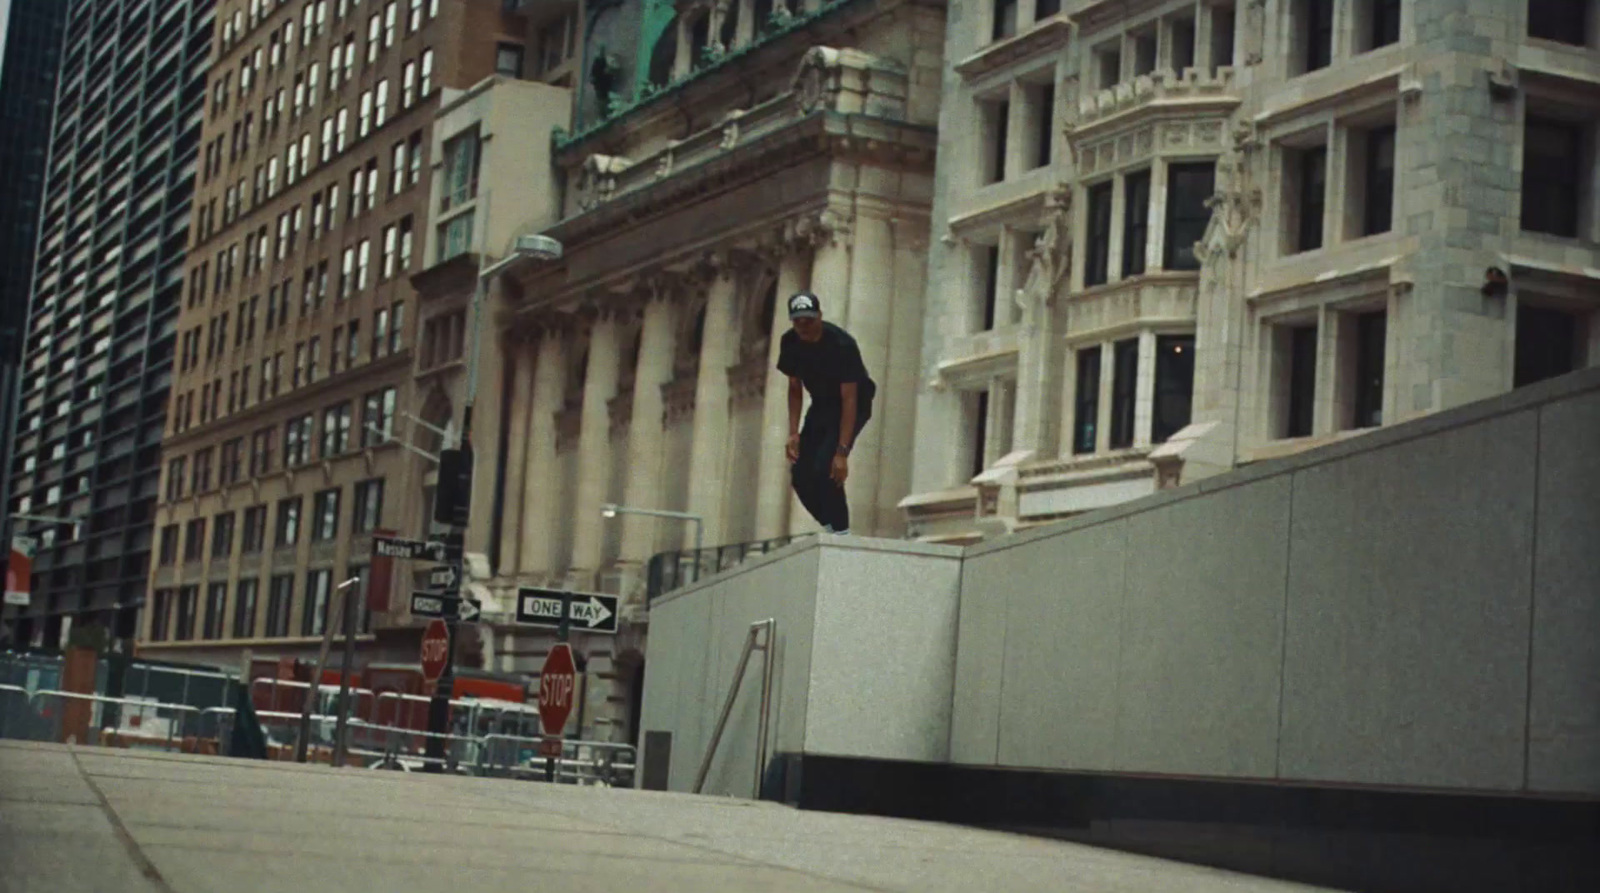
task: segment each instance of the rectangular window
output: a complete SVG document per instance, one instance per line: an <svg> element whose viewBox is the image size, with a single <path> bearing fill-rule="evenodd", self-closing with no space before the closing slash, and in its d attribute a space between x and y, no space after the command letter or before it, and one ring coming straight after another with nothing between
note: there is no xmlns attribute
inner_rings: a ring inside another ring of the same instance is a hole
<svg viewBox="0 0 1600 893"><path fill-rule="evenodd" d="M173 593L169 588L155 591L152 600L149 640L155 642L165 641L168 637L169 623Z"/></svg>
<svg viewBox="0 0 1600 893"><path fill-rule="evenodd" d="M1588 5L1586 0L1528 0L1528 33L1530 37L1577 46L1586 46L1588 29Z"/></svg>
<svg viewBox="0 0 1600 893"><path fill-rule="evenodd" d="M1524 129L1524 159L1521 183L1521 228L1526 231L1542 233L1574 239L1578 234L1580 202L1585 192L1582 160L1583 132L1580 126L1569 122L1530 115L1526 119Z"/></svg>
<svg viewBox="0 0 1600 893"><path fill-rule="evenodd" d="M382 523L384 480L379 478L358 482L354 489L354 511L352 521L352 533L366 533L376 530Z"/></svg>
<svg viewBox="0 0 1600 893"><path fill-rule="evenodd" d="M1059 14L1061 7L1061 0L1035 0L1035 20L1039 21Z"/></svg>
<svg viewBox="0 0 1600 893"><path fill-rule="evenodd" d="M198 587L193 585L181 587L178 592L176 630L175 639L179 641L188 641L194 638L196 621L198 594Z"/></svg>
<svg viewBox="0 0 1600 893"><path fill-rule="evenodd" d="M175 524L163 526L160 532L158 552L158 561L161 566L171 566L176 564L178 551L178 541L179 527Z"/></svg>
<svg viewBox="0 0 1600 893"><path fill-rule="evenodd" d="M1103 285L1108 279L1111 219L1112 213L1113 183L1107 181L1088 188L1087 237L1088 247L1084 277L1085 286Z"/></svg>
<svg viewBox="0 0 1600 893"><path fill-rule="evenodd" d="M1157 444L1165 442L1190 423L1191 415L1194 369L1194 335L1164 335L1157 337L1152 428L1152 442Z"/></svg>
<svg viewBox="0 0 1600 893"><path fill-rule="evenodd" d="M387 112L389 88L388 78L378 80L375 86L374 99L374 128L381 128L387 120Z"/></svg>
<svg viewBox="0 0 1600 893"><path fill-rule="evenodd" d="M278 574L271 578L265 629L263 635L269 638L279 638L288 636L293 594L293 574Z"/></svg>
<svg viewBox="0 0 1600 893"><path fill-rule="evenodd" d="M297 543L300 523L301 498L297 496L278 501L277 510L277 524L274 542L275 548L293 547Z"/></svg>
<svg viewBox="0 0 1600 893"><path fill-rule="evenodd" d="M440 245L441 255L439 259L442 262L471 250L474 216L471 212L458 215L440 227L441 244Z"/></svg>
<svg viewBox="0 0 1600 893"><path fill-rule="evenodd" d="M308 413L289 423L299 431L298 443L292 457L287 455L290 451L286 445L286 464L298 465L310 460L314 426L314 421L312 415Z"/></svg>
<svg viewBox="0 0 1600 893"><path fill-rule="evenodd" d="M522 78L524 49L520 44L498 43L496 47L496 73L509 78Z"/></svg>
<svg viewBox="0 0 1600 893"><path fill-rule="evenodd" d="M409 271L411 265L413 242L413 228L411 215L407 215L399 221L399 270L402 276Z"/></svg>
<svg viewBox="0 0 1600 893"><path fill-rule="evenodd" d="M389 335L389 352L394 355L402 349L402 336L404 328L404 303L396 301L391 307L391 327Z"/></svg>
<svg viewBox="0 0 1600 893"><path fill-rule="evenodd" d="M358 244L357 261L356 290L363 290L367 287L370 262L371 239L364 239Z"/></svg>
<svg viewBox="0 0 1600 893"><path fill-rule="evenodd" d="M984 302L983 321L982 330L992 330L995 326L1000 301L999 290L1000 249L996 246L990 246L982 249L985 267Z"/></svg>
<svg viewBox="0 0 1600 893"><path fill-rule="evenodd" d="M301 636L321 636L328 621L332 581L330 569L318 569L307 572L306 597L304 601L301 629Z"/></svg>
<svg viewBox="0 0 1600 893"><path fill-rule="evenodd" d="M1089 454L1095 452L1098 427L1098 411L1100 390L1101 348L1097 346L1076 350L1076 378L1074 407L1073 454Z"/></svg>
<svg viewBox="0 0 1600 893"><path fill-rule="evenodd" d="M983 183L987 184L999 182L1005 179L1008 148L1010 101L1000 100L985 103L985 121L987 133L987 152Z"/></svg>
<svg viewBox="0 0 1600 893"><path fill-rule="evenodd" d="M331 541L337 537L341 491L338 487L317 492L314 496L312 542Z"/></svg>
<svg viewBox="0 0 1600 893"><path fill-rule="evenodd" d="M371 357L376 359L384 355L384 350L387 345L387 330L389 311L385 308L380 308L374 312L374 324Z"/></svg>
<svg viewBox="0 0 1600 893"><path fill-rule="evenodd" d="M219 639L223 637L227 595L227 582L213 582L208 585L202 639Z"/></svg>
<svg viewBox="0 0 1600 893"><path fill-rule="evenodd" d="M1113 374L1109 448L1116 449L1130 447L1134 442L1135 410L1137 390L1138 356L1139 339L1135 338L1115 342L1113 346Z"/></svg>
<svg viewBox="0 0 1600 893"><path fill-rule="evenodd" d="M1300 10L1303 17L1299 23L1299 38L1302 44L1303 73L1319 70L1330 66L1332 54L1335 0L1303 0Z"/></svg>
<svg viewBox="0 0 1600 893"><path fill-rule="evenodd" d="M975 428L973 442L973 454L970 476L975 477L985 469L988 446L988 422L990 398L990 392L986 390L977 393Z"/></svg>
<svg viewBox="0 0 1600 893"><path fill-rule="evenodd" d="M230 485L239 481L241 476L242 465L243 437L230 439L222 444L221 448L219 468L219 482L223 485ZM248 383L246 379L245 390L248 390Z"/></svg>
<svg viewBox="0 0 1600 893"><path fill-rule="evenodd" d="M1056 95L1054 83L1047 83L1033 88L1033 100L1036 130L1035 137L1034 167L1046 166L1052 163L1055 128Z"/></svg>
<svg viewBox="0 0 1600 893"><path fill-rule="evenodd" d="M1205 203L1212 197L1214 190L1215 162L1208 161L1199 163L1175 164L1169 167L1164 258L1163 267L1170 270L1199 270L1200 263L1193 246L1203 238L1211 215Z"/></svg>
<svg viewBox="0 0 1600 893"><path fill-rule="evenodd" d="M328 458L344 453L350 448L351 405L345 402L324 410L322 437L322 458Z"/></svg>
<svg viewBox="0 0 1600 893"><path fill-rule="evenodd" d="M379 13L375 12L369 17L366 45L366 62L370 64L374 62L381 47L381 19Z"/></svg>
<svg viewBox="0 0 1600 893"><path fill-rule="evenodd" d="M1369 17L1368 44L1364 49L1375 49L1394 44L1399 42L1402 0L1367 0ZM1574 3L1573 6L1582 7L1582 3Z"/></svg>
<svg viewBox="0 0 1600 893"><path fill-rule="evenodd" d="M421 56L420 73L420 96L424 98L431 94L434 52L431 48L424 50Z"/></svg>
<svg viewBox="0 0 1600 893"><path fill-rule="evenodd" d="M416 62L408 59L403 66L402 81L401 108L406 109L411 107L415 100L416 86Z"/></svg>
<svg viewBox="0 0 1600 893"><path fill-rule="evenodd" d="M1361 236L1390 232L1392 225L1393 197L1395 181L1395 127L1388 126L1369 131L1365 134L1363 166L1363 221Z"/></svg>
<svg viewBox="0 0 1600 893"><path fill-rule="evenodd" d="M257 593L259 581L254 579L243 579L238 581L235 587L235 602L232 629L234 638L250 638L255 636L257 604Z"/></svg>
<svg viewBox="0 0 1600 893"><path fill-rule="evenodd" d="M1514 369L1514 387L1521 387L1574 371L1580 365L1581 335L1583 329L1576 315L1562 310L1518 302L1516 318Z"/></svg>
<svg viewBox="0 0 1600 893"><path fill-rule="evenodd" d="M395 224L384 227L382 234L382 262L380 276L380 281L388 280L394 276L398 236Z"/></svg>
<svg viewBox="0 0 1600 893"><path fill-rule="evenodd" d="M1352 428L1376 427L1382 424L1382 414L1386 341L1386 312L1376 311L1357 315L1354 322L1355 349Z"/></svg>
<svg viewBox="0 0 1600 893"><path fill-rule="evenodd" d="M1015 34L1017 30L1018 14L1018 0L994 0L991 39L998 42Z"/></svg>
<svg viewBox="0 0 1600 893"><path fill-rule="evenodd" d="M241 534L241 554L248 554L259 553L264 547L267 519L266 515L267 509L263 504L247 508L243 511Z"/></svg>
<svg viewBox="0 0 1600 893"><path fill-rule="evenodd" d="M1286 158L1291 168L1289 181L1293 184L1291 211L1293 243L1288 253L1296 253L1319 249L1323 244L1323 228L1325 205L1327 146L1318 146L1287 153Z"/></svg>
<svg viewBox="0 0 1600 893"><path fill-rule="evenodd" d="M345 350L347 368L353 367L358 362L360 345L359 334L359 320L352 320L348 323L346 335L347 341Z"/></svg>
<svg viewBox="0 0 1600 893"><path fill-rule="evenodd" d="M362 443L363 447L380 445L392 437L393 420L396 410L396 392L393 386L366 394L363 401L362 432Z"/></svg>
<svg viewBox="0 0 1600 893"><path fill-rule="evenodd" d="M1288 354L1288 382L1286 410L1283 414L1284 423L1280 436L1290 438L1311 436L1313 428L1313 411L1315 395L1317 340L1317 326L1310 325L1289 328L1286 334Z"/></svg>
<svg viewBox="0 0 1600 893"><path fill-rule="evenodd" d="M1151 171L1144 170L1127 175L1124 186L1124 226L1122 256L1122 274L1124 278L1141 274L1146 271Z"/></svg>
<svg viewBox="0 0 1600 893"><path fill-rule="evenodd" d="M225 559L231 556L233 545L235 515L231 512L216 515L214 520L212 542L211 557L219 559Z"/></svg>
<svg viewBox="0 0 1600 893"><path fill-rule="evenodd" d="M444 171L445 181L441 196L441 212L476 197L478 186L478 167L480 154L477 131L473 130L447 141L444 145Z"/></svg>

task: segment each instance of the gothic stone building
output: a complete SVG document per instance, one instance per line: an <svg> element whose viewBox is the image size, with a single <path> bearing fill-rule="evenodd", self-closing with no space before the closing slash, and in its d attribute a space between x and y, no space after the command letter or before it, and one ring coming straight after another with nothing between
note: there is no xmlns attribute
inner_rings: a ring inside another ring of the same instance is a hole
<svg viewBox="0 0 1600 893"><path fill-rule="evenodd" d="M911 494L902 502L912 537L957 543L1032 526L1440 410L1600 361L1600 258L1594 76L1600 13L1595 3L1533 0L955 0L950 11Z"/></svg>

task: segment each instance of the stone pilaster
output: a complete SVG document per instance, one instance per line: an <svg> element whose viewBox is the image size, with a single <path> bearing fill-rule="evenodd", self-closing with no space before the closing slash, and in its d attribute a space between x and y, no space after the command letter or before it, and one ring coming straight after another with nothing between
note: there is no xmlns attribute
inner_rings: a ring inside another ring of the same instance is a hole
<svg viewBox="0 0 1600 893"><path fill-rule="evenodd" d="M784 536L790 529L790 508L793 498L785 449L788 438L788 378L776 369L781 336L791 327L784 307L789 296L808 287L811 259L809 251L790 249L778 257L777 304L774 312L769 344L767 377L764 395L757 494L756 537L763 539Z"/></svg>
<svg viewBox="0 0 1600 893"><path fill-rule="evenodd" d="M882 389L887 383L888 347L895 291L892 224L886 216L858 214L855 220L851 270L848 329L857 342L867 371ZM850 509L852 530L866 536L876 532L879 506L878 489L880 454L886 409L880 399L874 406L875 419L862 432L855 444L849 462L850 472L846 487Z"/></svg>
<svg viewBox="0 0 1600 893"><path fill-rule="evenodd" d="M528 429L525 480L523 491L518 568L522 574L546 574L551 572L555 547L558 542L556 513L559 508L555 496L559 491L556 460L557 418L566 389L568 333L557 326L542 333L538 344Z"/></svg>
<svg viewBox="0 0 1600 893"><path fill-rule="evenodd" d="M518 524L513 520L522 518L524 500L528 497L525 486L530 437L529 427L534 389L534 368L537 357L536 346L514 331L508 338L504 351L512 376L512 397L507 425L503 516L514 522L502 524L500 530L500 561L496 573L515 573L520 565L518 556L521 544Z"/></svg>
<svg viewBox="0 0 1600 893"><path fill-rule="evenodd" d="M628 479L625 490L625 504L645 508L663 508L662 486L666 451L663 422L665 407L661 387L672 380L678 287L666 274L659 274L648 283L649 297L645 304L638 362L636 368L628 446ZM662 520L650 517L625 515L621 556L624 561L643 563L656 551Z"/></svg>
<svg viewBox="0 0 1600 893"><path fill-rule="evenodd" d="M581 589L591 589L602 559L604 536L601 506L605 502L611 467L610 417L609 402L617 393L619 370L619 321L614 308L605 307L598 312L591 325L588 353L581 407L578 447L578 469L575 504L566 512L565 522L573 525L573 548L570 573L572 586Z"/></svg>
<svg viewBox="0 0 1600 893"><path fill-rule="evenodd" d="M709 256L705 271L707 298L695 393L689 487L689 510L704 520L704 545L720 544L724 534L729 416L729 389L728 368L734 357L734 298L735 284L731 259L720 253ZM685 531L685 543L693 545L692 531Z"/></svg>

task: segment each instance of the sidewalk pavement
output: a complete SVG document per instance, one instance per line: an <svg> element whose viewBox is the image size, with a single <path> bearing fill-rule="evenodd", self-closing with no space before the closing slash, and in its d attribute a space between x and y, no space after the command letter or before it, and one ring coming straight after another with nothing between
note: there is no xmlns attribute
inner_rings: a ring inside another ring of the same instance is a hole
<svg viewBox="0 0 1600 893"><path fill-rule="evenodd" d="M457 893L488 891L745 891L840 893L844 891L1159 891L1263 893L1311 888L1069 843L922 822L804 811L770 803L690 795L328 767L0 740L0 892L159 891L248 893L342 891Z"/></svg>

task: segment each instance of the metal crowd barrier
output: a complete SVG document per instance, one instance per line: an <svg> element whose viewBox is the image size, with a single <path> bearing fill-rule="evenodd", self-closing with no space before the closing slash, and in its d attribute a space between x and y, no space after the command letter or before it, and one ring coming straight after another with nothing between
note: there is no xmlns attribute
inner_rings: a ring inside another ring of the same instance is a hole
<svg viewBox="0 0 1600 893"><path fill-rule="evenodd" d="M492 732L484 735L433 732L349 718L347 754L367 760L367 768L408 771L440 763L447 771L486 777L544 780L551 776L551 759L538 755L541 737ZM91 740L81 743L105 746L144 746L164 749L201 750L213 740L219 754L226 755L235 712L234 707L197 707L142 699L68 692L49 689L31 693L19 686L0 684L0 707L9 698L19 698L37 719L44 703L52 699L62 706L74 699L95 705L88 723ZM637 752L632 744L571 739L562 741L562 755L554 760L554 782L584 785L630 786L637 767ZM293 753L298 742L300 713L292 711L258 710L254 712L267 735L269 755L280 760ZM147 718L167 720L162 735L141 735L126 728L100 728L101 706L121 706L124 720L135 715L139 725ZM318 713L311 716L314 739L307 744L313 761L331 760L335 743L330 730L337 716ZM501 712L504 708L456 699L451 706L469 709L469 728L476 724L477 712ZM425 742L436 737L446 741L447 756L440 758L425 756ZM62 714L58 711L43 738L54 741L60 737ZM388 692L377 697L428 702L428 697ZM177 716L160 717L165 710ZM0 737L7 730L0 724Z"/></svg>

